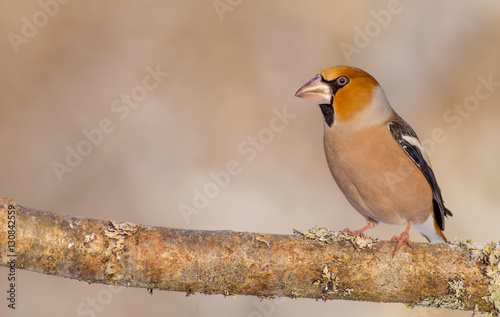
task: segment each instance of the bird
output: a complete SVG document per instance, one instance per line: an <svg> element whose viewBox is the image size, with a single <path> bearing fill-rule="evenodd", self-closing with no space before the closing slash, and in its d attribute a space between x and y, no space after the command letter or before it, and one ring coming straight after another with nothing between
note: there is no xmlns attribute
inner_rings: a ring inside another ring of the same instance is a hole
<svg viewBox="0 0 500 317"><path fill-rule="evenodd" d="M409 232L411 227L417 230L430 242L448 242L443 233L445 226L445 217L453 215L444 205L442 195L426 151L412 127L396 113L389 103L381 86L373 76L358 68L342 65L325 67L298 90L294 96L311 101L319 105L324 119L324 148L328 166L335 181L347 200L367 220L367 225L358 230L352 231L347 228L342 231L352 235L362 235L367 230L376 226L379 222L396 225L406 225L406 229L398 236L394 236L391 240L396 241L395 252L405 243L412 247Z"/></svg>

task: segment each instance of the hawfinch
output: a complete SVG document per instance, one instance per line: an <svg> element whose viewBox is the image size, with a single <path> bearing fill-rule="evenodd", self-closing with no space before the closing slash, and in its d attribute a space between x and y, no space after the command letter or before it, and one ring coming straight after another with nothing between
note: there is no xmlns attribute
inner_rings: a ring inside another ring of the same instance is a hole
<svg viewBox="0 0 500 317"><path fill-rule="evenodd" d="M427 238L429 242L447 241L443 233L446 216L452 216L451 212L444 207L442 196L428 157L415 132L391 107L379 83L370 75L361 69L345 66L332 66L322 70L296 92L295 96L318 103L324 117L324 146L327 162L332 175L344 195L350 203L369 223L361 229L351 232L348 228L343 231L353 234L361 234L381 222L389 224L406 225L406 229L399 237L395 236L392 240L397 240L396 251L404 242L410 245L409 231L412 226Z"/></svg>

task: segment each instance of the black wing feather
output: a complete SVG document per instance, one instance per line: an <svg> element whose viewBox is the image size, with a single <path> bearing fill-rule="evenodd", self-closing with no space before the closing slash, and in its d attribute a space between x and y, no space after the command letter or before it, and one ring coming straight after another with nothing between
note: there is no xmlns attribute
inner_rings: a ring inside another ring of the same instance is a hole
<svg viewBox="0 0 500 317"><path fill-rule="evenodd" d="M444 231L444 216L452 216L452 214L446 207L445 209L441 192L432 169L427 162L418 147L412 144L403 138L404 135L414 138L418 140L418 137L415 132L401 117L398 117L388 124L391 134L404 151L422 172L431 187L433 195L433 203L435 218L440 229Z"/></svg>

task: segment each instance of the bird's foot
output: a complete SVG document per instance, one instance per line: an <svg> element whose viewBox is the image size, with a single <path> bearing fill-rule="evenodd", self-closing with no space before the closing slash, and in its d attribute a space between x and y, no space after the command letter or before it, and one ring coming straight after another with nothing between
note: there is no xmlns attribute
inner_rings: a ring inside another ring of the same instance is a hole
<svg viewBox="0 0 500 317"><path fill-rule="evenodd" d="M404 242L405 243L411 247L412 245L412 244L409 238L409 231L411 226L411 222L409 221L405 230L398 238L398 236L394 236L391 240L392 241L397 241L396 248L395 246L395 251L398 251Z"/></svg>
<svg viewBox="0 0 500 317"><path fill-rule="evenodd" d="M404 232L398 237L399 236L395 236L390 240L393 241L397 241L396 248L395 246L395 251L398 251L403 243L405 243L411 247L412 245L412 244L409 238L409 234L405 232Z"/></svg>
<svg viewBox="0 0 500 317"><path fill-rule="evenodd" d="M345 229L341 231L349 235L354 236L358 235L359 236L364 237L364 233L363 232L360 228L360 230L351 231L350 229L346 228Z"/></svg>
<svg viewBox="0 0 500 317"><path fill-rule="evenodd" d="M351 236L359 236L364 237L365 235L361 230L357 230L353 231L349 230L349 228L345 228L345 229L341 231L344 232Z"/></svg>
<svg viewBox="0 0 500 317"><path fill-rule="evenodd" d="M375 226L370 222L364 227L358 230L352 231L351 230L347 228L341 231L353 236L354 236L358 235L362 237L364 237L364 231L365 231Z"/></svg>

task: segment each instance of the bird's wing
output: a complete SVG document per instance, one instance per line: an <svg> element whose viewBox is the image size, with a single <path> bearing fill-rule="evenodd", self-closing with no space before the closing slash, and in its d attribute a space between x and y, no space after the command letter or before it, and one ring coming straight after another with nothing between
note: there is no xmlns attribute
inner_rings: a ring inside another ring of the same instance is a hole
<svg viewBox="0 0 500 317"><path fill-rule="evenodd" d="M449 210L445 208L441 192L432 169L428 161L425 151L414 130L399 116L387 124L392 135L404 151L416 165L424 175L431 187L433 195L433 205L434 215L438 225L441 230L444 230L444 216L452 216L452 214Z"/></svg>

